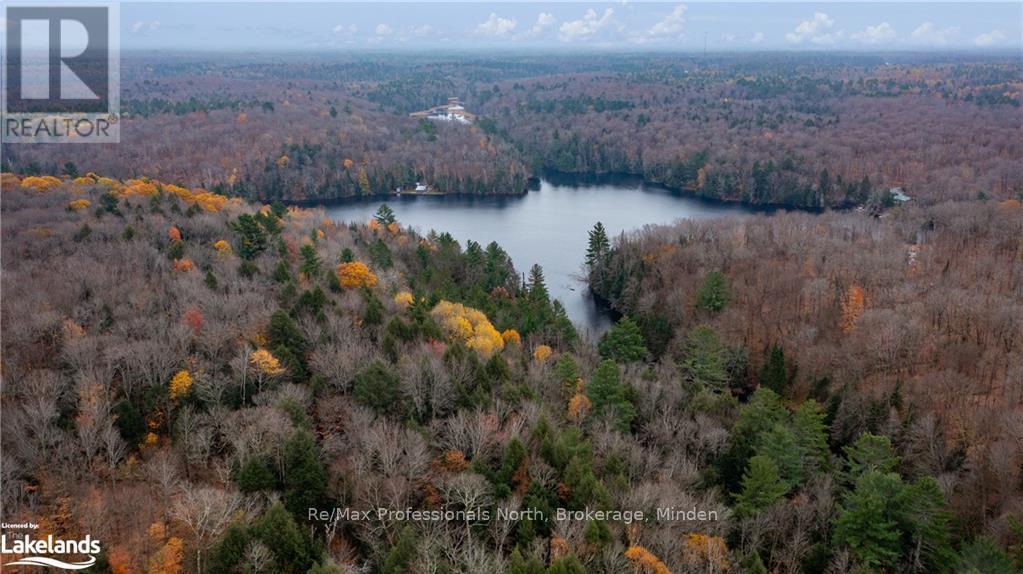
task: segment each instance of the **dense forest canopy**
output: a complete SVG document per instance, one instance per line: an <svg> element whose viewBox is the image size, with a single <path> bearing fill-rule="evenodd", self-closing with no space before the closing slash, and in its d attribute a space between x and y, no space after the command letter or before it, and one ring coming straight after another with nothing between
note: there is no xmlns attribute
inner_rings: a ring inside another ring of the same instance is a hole
<svg viewBox="0 0 1023 574"><path fill-rule="evenodd" d="M3 504L6 522L37 522L42 534L103 540L96 572L849 572L1014 572L1023 566L1020 473L1023 288L1023 221L1019 200L895 208L878 219L865 212L795 213L650 228L614 239L596 225L585 257L591 286L625 315L598 343L580 338L546 288L543 270L535 265L522 279L500 245L460 244L445 233L422 236L404 227L385 204L370 221L334 222L318 211L256 204L146 178L24 176L3 174ZM455 520L409 520L385 514L352 521L333 508L411 510L456 515ZM580 519L556 519L558 510L579 513ZM498 511L526 511L506 520Z"/></svg>
<svg viewBox="0 0 1023 574"><path fill-rule="evenodd" d="M545 169L576 172L625 172L714 199L813 208L885 204L889 189L898 187L925 203L986 197L1006 200L1023 192L1023 166L1020 62L1012 57L941 54L713 54L705 56L653 54L559 55L534 54L438 55L260 56L126 54L123 62L123 145L4 147L5 168L25 174L94 171L118 177L147 176L261 200L309 200L380 194L423 180L442 193L519 193ZM473 126L451 125L408 116L458 96L479 119Z"/></svg>

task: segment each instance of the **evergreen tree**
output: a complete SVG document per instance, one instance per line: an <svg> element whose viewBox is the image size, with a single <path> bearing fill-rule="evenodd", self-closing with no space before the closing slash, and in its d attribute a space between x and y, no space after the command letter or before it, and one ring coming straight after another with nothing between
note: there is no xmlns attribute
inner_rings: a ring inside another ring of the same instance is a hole
<svg viewBox="0 0 1023 574"><path fill-rule="evenodd" d="M740 411L739 416L730 433L728 450L719 462L720 473L730 492L738 491L742 474L760 442L760 436L778 424L784 422L787 414L776 394L768 389L760 387L752 396L749 401Z"/></svg>
<svg viewBox="0 0 1023 574"><path fill-rule="evenodd" d="M540 265L535 264L530 268L529 279L527 285L527 289L530 301L541 303L545 305L549 303L549 293L546 286L543 271Z"/></svg>
<svg viewBox="0 0 1023 574"><path fill-rule="evenodd" d="M792 430L795 435L799 450L803 459L803 467L808 476L820 470L827 471L830 467L830 452L828 444L828 430L825 420L826 414L821 406L814 399L809 399L801 404L792 415Z"/></svg>
<svg viewBox="0 0 1023 574"><path fill-rule="evenodd" d="M505 569L506 574L544 574L545 569L542 563L535 558L524 558L521 553L517 545L513 550L510 557L506 571Z"/></svg>
<svg viewBox="0 0 1023 574"><path fill-rule="evenodd" d="M322 268L322 262L315 249L312 245L306 244L301 248L300 253L302 260L300 267L300 272L310 278L314 278L320 275Z"/></svg>
<svg viewBox="0 0 1023 574"><path fill-rule="evenodd" d="M686 379L690 384L707 389L714 392L724 392L728 382L727 359L724 347L720 343L716 332L709 325L700 325L691 331L686 340L685 357L682 366Z"/></svg>
<svg viewBox="0 0 1023 574"><path fill-rule="evenodd" d="M305 572L312 566L315 558L311 543L299 528L292 516L278 503L271 507L252 527L252 535L270 549L274 556L277 571L284 572ZM302 508L302 514L306 513L308 509Z"/></svg>
<svg viewBox="0 0 1023 574"><path fill-rule="evenodd" d="M235 250L242 259L247 260L251 260L267 249L268 245L268 240L266 232L254 216L247 214L239 215L237 222L231 226L239 236L239 240L236 246Z"/></svg>
<svg viewBox="0 0 1023 574"><path fill-rule="evenodd" d="M1016 568L1004 551L999 548L997 544L987 537L979 537L964 547L955 563L955 573L960 574L1019 574L1020 570Z"/></svg>
<svg viewBox="0 0 1023 574"><path fill-rule="evenodd" d="M731 297L730 290L726 276L720 272L716 271L711 271L705 277L703 282L696 295L696 308L717 312L721 311L726 307Z"/></svg>
<svg viewBox="0 0 1023 574"><path fill-rule="evenodd" d="M586 574L586 570L575 556L567 556L555 560L547 570L547 574Z"/></svg>
<svg viewBox="0 0 1023 574"><path fill-rule="evenodd" d="M803 472L802 455L793 432L785 424L779 423L766 432L761 434L757 454L766 456L773 461L788 490L802 483L804 476Z"/></svg>
<svg viewBox="0 0 1023 574"><path fill-rule="evenodd" d="M602 337L598 345L598 349L602 358L611 359L620 363L626 363L640 361L646 358L648 354L642 334L638 325L628 316L624 316Z"/></svg>
<svg viewBox="0 0 1023 574"><path fill-rule="evenodd" d="M752 554L748 555L741 563L744 569L746 574L770 574L763 562L758 551L754 550Z"/></svg>
<svg viewBox="0 0 1023 574"><path fill-rule="evenodd" d="M256 456L246 461L242 466L237 475L237 482L240 490L245 493L250 493L273 489L276 485L276 478L264 459L260 457Z"/></svg>
<svg viewBox="0 0 1023 574"><path fill-rule="evenodd" d="M748 516L758 513L771 505L788 491L788 486L779 474L778 468L769 456L757 455L750 459L748 468L742 477L740 493L736 497L736 513L740 516Z"/></svg>
<svg viewBox="0 0 1023 574"><path fill-rule="evenodd" d="M860 476L869 471L877 471L883 473L893 472L898 464L898 459L894 453L890 440L885 436L863 433L854 443L845 449L846 466L841 478L853 485Z"/></svg>
<svg viewBox="0 0 1023 574"><path fill-rule="evenodd" d="M869 567L882 568L893 565L901 555L901 534L898 528L898 522L904 486L899 476L894 473L886 473L870 469L857 479L855 489L841 506L835 522L834 538L837 543L847 546L855 557Z"/></svg>
<svg viewBox="0 0 1023 574"><path fill-rule="evenodd" d="M267 339L271 351L282 363L292 375L293 380L304 381L308 378L308 371L306 353L309 346L302 332L286 311L277 310L271 317L267 332Z"/></svg>
<svg viewBox="0 0 1023 574"><path fill-rule="evenodd" d="M401 411L398 405L399 393L399 380L381 360L375 360L355 376L353 393L356 401L372 408L379 413L396 413Z"/></svg>
<svg viewBox="0 0 1023 574"><path fill-rule="evenodd" d="M396 217L394 211L384 202L378 209L375 214L374 217L379 224L383 226L387 226L396 222Z"/></svg>
<svg viewBox="0 0 1023 574"><path fill-rule="evenodd" d="M601 292L605 285L608 265L611 254L610 242L603 224L598 221L592 230L588 232L589 238L585 261L589 274L590 288Z"/></svg>
<svg viewBox="0 0 1023 574"><path fill-rule="evenodd" d="M586 393L592 404L594 414L599 416L612 410L616 415L619 429L624 432L628 431L635 414L634 406L627 400L624 386L620 383L618 366L613 360L607 359L601 362L594 373L591 381L586 388Z"/></svg>
<svg viewBox="0 0 1023 574"><path fill-rule="evenodd" d="M417 539L414 531L411 526L406 526L402 531L396 543L386 555L380 565L379 570L379 574L404 574L410 571L410 567L412 562L415 558L417 551Z"/></svg>
<svg viewBox="0 0 1023 574"><path fill-rule="evenodd" d="M783 349L778 345L772 345L766 361L761 370L759 378L759 384L768 388L780 395L784 396L793 378L789 368L786 363Z"/></svg>
<svg viewBox="0 0 1023 574"><path fill-rule="evenodd" d="M933 477L924 476L910 484L905 493L906 507L903 530L909 533L910 542L911 563L925 565L929 571L942 571L954 558L954 552L951 547L949 527L950 515L945 506L944 496L938 483Z"/></svg>
<svg viewBox="0 0 1023 574"><path fill-rule="evenodd" d="M283 500L288 510L295 516L302 520L306 518L309 508L323 508L327 502L327 472L320 458L320 453L312 434L305 430L297 430L285 445L284 495Z"/></svg>

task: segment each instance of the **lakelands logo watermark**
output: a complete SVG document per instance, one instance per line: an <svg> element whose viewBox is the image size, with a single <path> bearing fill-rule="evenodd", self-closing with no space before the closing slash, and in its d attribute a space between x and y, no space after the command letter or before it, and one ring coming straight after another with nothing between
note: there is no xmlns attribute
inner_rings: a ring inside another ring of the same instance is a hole
<svg viewBox="0 0 1023 574"><path fill-rule="evenodd" d="M120 135L119 56L119 12L117 4L14 4L5 5L2 109L2 134L4 143L117 143Z"/></svg>
<svg viewBox="0 0 1023 574"><path fill-rule="evenodd" d="M93 566L97 560L96 556L101 552L100 542L87 535L81 540L65 540L49 535L44 538L36 538L30 533L5 533L0 536L0 569L13 566L35 566L68 570L82 570ZM35 524L11 524L3 523L3 529L22 529L35 530L39 526ZM86 556L84 560L72 561L72 556ZM16 555L16 559L9 562L4 560L10 555Z"/></svg>

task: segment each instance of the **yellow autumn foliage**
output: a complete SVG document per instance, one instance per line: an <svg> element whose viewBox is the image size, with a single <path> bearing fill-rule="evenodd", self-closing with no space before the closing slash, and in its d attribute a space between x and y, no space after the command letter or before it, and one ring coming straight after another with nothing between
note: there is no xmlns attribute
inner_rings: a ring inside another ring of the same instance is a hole
<svg viewBox="0 0 1023 574"><path fill-rule="evenodd" d="M189 394L193 381L193 380L190 374L187 370L181 370L172 378L170 384L169 395L172 400L176 400Z"/></svg>
<svg viewBox="0 0 1023 574"><path fill-rule="evenodd" d="M723 572L729 570L731 565L728 558L728 548L723 538L699 533L690 533L683 540L683 558L688 563L712 571L719 571Z"/></svg>
<svg viewBox="0 0 1023 574"><path fill-rule="evenodd" d="M268 350L260 348L250 354L250 362L253 367L262 374L270 376L275 376L283 373L285 369L281 366L279 360L275 357Z"/></svg>
<svg viewBox="0 0 1023 574"><path fill-rule="evenodd" d="M46 191L54 187L61 185L61 180L52 176L29 176L21 180L20 183L21 187L30 188L39 191Z"/></svg>
<svg viewBox="0 0 1023 574"><path fill-rule="evenodd" d="M553 353L552 348L547 345L539 345L535 350L533 356L536 361L542 363L549 359Z"/></svg>
<svg viewBox="0 0 1023 574"><path fill-rule="evenodd" d="M91 202L86 199L77 199L79 200L74 200L68 203L68 210L79 211L87 209L91 206Z"/></svg>
<svg viewBox="0 0 1023 574"><path fill-rule="evenodd" d="M92 185L96 184L96 179L90 175L80 176L74 179L72 182L75 185L82 185L80 186L88 185Z"/></svg>
<svg viewBox="0 0 1023 574"><path fill-rule="evenodd" d="M137 196L146 197L158 195L159 191L157 184L151 181L143 179L135 179L126 181L122 193L126 196Z"/></svg>
<svg viewBox="0 0 1023 574"><path fill-rule="evenodd" d="M414 300L413 294L407 291L401 291L394 296L394 302L402 308L406 308L412 304Z"/></svg>
<svg viewBox="0 0 1023 574"><path fill-rule="evenodd" d="M499 332L493 326L484 313L476 309L457 303L442 300L431 310L431 315L449 337L463 342L482 356L487 357L504 348L504 340Z"/></svg>
<svg viewBox="0 0 1023 574"><path fill-rule="evenodd" d="M221 255L230 255L233 251L231 245L225 240L222 239L215 242L213 246L217 253Z"/></svg>
<svg viewBox="0 0 1023 574"><path fill-rule="evenodd" d="M354 262L342 263L337 266L337 273L340 284L343 288L374 287L377 283L377 278L364 263L356 261Z"/></svg>

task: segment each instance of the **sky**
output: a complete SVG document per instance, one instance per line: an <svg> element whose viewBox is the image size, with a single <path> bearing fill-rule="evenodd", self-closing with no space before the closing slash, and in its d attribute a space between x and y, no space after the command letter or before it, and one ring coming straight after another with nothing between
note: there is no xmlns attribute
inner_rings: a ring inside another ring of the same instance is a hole
<svg viewBox="0 0 1023 574"><path fill-rule="evenodd" d="M498 2L266 3L250 2L120 3L121 49L236 50L249 51L466 50L477 51L497 49L624 50L715 51L804 50L981 50L1022 51L1023 1L1010 2L980 3L927 2L844 3L832 2L608 2Z"/></svg>

